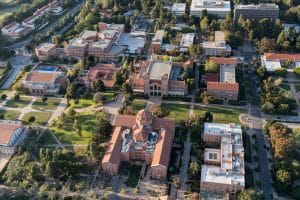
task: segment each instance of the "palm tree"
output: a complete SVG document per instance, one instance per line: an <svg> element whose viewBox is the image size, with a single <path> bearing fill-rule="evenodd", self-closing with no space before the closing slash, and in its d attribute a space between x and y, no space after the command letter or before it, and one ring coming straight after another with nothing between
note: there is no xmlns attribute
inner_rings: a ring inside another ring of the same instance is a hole
<svg viewBox="0 0 300 200"><path fill-rule="evenodd" d="M200 166L199 165L197 162L191 162L191 163L189 167L189 171L191 176L197 176L199 173Z"/></svg>

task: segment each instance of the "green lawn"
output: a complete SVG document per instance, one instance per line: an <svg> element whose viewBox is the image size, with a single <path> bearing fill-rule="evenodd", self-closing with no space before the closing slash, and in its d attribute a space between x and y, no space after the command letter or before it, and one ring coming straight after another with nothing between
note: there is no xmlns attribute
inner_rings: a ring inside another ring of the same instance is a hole
<svg viewBox="0 0 300 200"><path fill-rule="evenodd" d="M17 111L7 110L0 110L0 114L3 115L4 115L4 119L7 120L16 120L20 114L21 113Z"/></svg>
<svg viewBox="0 0 300 200"><path fill-rule="evenodd" d="M217 108L207 107L203 108L198 106L195 106L194 114L201 114L205 112L206 111L211 112L213 115L213 122L218 123L229 123L231 122L236 123L240 123L239 119L239 115L245 112L245 111L237 109L221 108ZM162 104L161 106L166 109L170 111L170 112L168 117L173 118L175 119L177 123L182 120L186 120L188 116L189 112L189 105L168 104Z"/></svg>
<svg viewBox="0 0 300 200"><path fill-rule="evenodd" d="M142 99L134 99L131 105L134 111L134 113L137 113L138 111L146 108L146 104L147 104L146 100Z"/></svg>
<svg viewBox="0 0 300 200"><path fill-rule="evenodd" d="M7 101L6 105L7 107L18 108L23 108L27 106L31 100L32 99L28 97L24 97L22 96L21 95L20 100L16 100L12 99L8 101Z"/></svg>
<svg viewBox="0 0 300 200"><path fill-rule="evenodd" d="M162 106L160 107L167 109L169 112L169 118L174 118L176 120L176 124L177 123L183 120L185 121L188 117L189 111L189 107L191 106L187 105L170 104L166 104L164 103L160 105Z"/></svg>
<svg viewBox="0 0 300 200"><path fill-rule="evenodd" d="M59 104L61 100L62 99L54 98L50 98L48 97L47 101L43 102L42 99L43 98L39 98L33 103L32 107L35 109L53 110L57 109L56 108Z"/></svg>
<svg viewBox="0 0 300 200"><path fill-rule="evenodd" d="M205 112L206 111L211 112L213 115L213 122L218 123L235 123L239 124L240 123L239 119L239 115L246 112L246 110L233 109L227 108L220 108L213 107L215 108L209 107L204 108L197 106L195 106L195 110L194 113L197 114L201 114Z"/></svg>
<svg viewBox="0 0 300 200"><path fill-rule="evenodd" d="M140 174L142 167L141 165L132 165L131 168L129 176L126 182L126 186L128 187L135 188L137 186L140 176Z"/></svg>
<svg viewBox="0 0 300 200"><path fill-rule="evenodd" d="M46 125L46 124L49 120L52 114L51 112L29 112L24 115L22 119L25 124L40 125ZM28 123L28 119L32 116L36 117L35 118L35 121L31 123L29 121Z"/></svg>
<svg viewBox="0 0 300 200"><path fill-rule="evenodd" d="M82 138L80 138L73 129L72 124L65 123L62 127L58 127L57 125L50 128L61 142L67 144L88 144L89 141L92 136L95 129L96 123L95 114L93 113L77 113L76 115L78 120L79 120L82 127Z"/></svg>
<svg viewBox="0 0 300 200"><path fill-rule="evenodd" d="M74 109L79 109L86 108L93 105L94 103L92 99L79 99L77 104L75 104L76 100L71 100L70 103L70 107L72 107Z"/></svg>

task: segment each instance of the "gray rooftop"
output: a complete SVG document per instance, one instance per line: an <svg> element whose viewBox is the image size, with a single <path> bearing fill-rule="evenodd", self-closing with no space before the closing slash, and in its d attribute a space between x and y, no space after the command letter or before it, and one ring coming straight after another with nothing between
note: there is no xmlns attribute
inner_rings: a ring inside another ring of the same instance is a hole
<svg viewBox="0 0 300 200"><path fill-rule="evenodd" d="M148 67L147 72L151 73L150 74L150 79L161 80L161 76L165 74L168 74L168 80L171 72L172 67L172 63L168 61L152 61Z"/></svg>

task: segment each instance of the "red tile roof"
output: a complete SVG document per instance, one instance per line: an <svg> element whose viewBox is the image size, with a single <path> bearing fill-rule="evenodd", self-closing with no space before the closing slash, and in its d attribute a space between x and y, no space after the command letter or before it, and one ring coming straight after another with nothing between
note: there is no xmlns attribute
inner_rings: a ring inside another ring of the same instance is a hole
<svg viewBox="0 0 300 200"><path fill-rule="evenodd" d="M215 74L207 73L207 74L202 76L202 79L207 82L219 82L219 74Z"/></svg>
<svg viewBox="0 0 300 200"><path fill-rule="evenodd" d="M116 115L115 120L114 118L113 126L118 126L122 127L131 128L135 125L136 121L136 117L131 115Z"/></svg>
<svg viewBox="0 0 300 200"><path fill-rule="evenodd" d="M219 57L210 57L210 60L218 64L237 64L238 60L237 58L233 58Z"/></svg>
<svg viewBox="0 0 300 200"><path fill-rule="evenodd" d="M13 135L14 131L17 129L23 127L19 124L5 123L0 123L0 144L8 144L8 143Z"/></svg>
<svg viewBox="0 0 300 200"><path fill-rule="evenodd" d="M239 84L237 83L231 83L215 82L207 82L207 90L214 90L227 91L231 91L238 92L239 88Z"/></svg>
<svg viewBox="0 0 300 200"><path fill-rule="evenodd" d="M267 61L268 60L284 60L282 61L287 60L295 60L300 61L300 54L291 54L275 53L264 53L264 55Z"/></svg>
<svg viewBox="0 0 300 200"><path fill-rule="evenodd" d="M103 82L106 88L112 88L113 87L115 82L114 77L116 72L120 70L122 68L118 68L114 65L116 64L99 64L94 67L91 68L89 72L90 80L92 81L98 79L96 78L100 78Z"/></svg>
<svg viewBox="0 0 300 200"><path fill-rule="evenodd" d="M36 72L32 72L28 74L25 80L25 81L29 81L39 83L54 83L54 81L55 83L56 73L52 73Z"/></svg>
<svg viewBox="0 0 300 200"><path fill-rule="evenodd" d="M107 147L107 149L105 154L102 160L102 163L112 163L118 165L120 161L120 155L119 157L121 145L122 143L122 139L121 135L122 131L122 127L115 127L115 128L112 135L111 139Z"/></svg>
<svg viewBox="0 0 300 200"><path fill-rule="evenodd" d="M3 29L9 29L14 26L18 24L18 22L16 21L13 22L3 27Z"/></svg>

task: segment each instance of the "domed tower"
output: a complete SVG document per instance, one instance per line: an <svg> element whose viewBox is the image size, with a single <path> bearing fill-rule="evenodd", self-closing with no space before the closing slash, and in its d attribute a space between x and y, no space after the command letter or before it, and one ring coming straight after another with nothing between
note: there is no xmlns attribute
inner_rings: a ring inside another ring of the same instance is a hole
<svg viewBox="0 0 300 200"><path fill-rule="evenodd" d="M147 110L143 110L139 111L136 117L136 123L134 127L133 128L133 136L136 142L144 142L147 140L148 136L148 135L151 131L152 117L152 113Z"/></svg>

